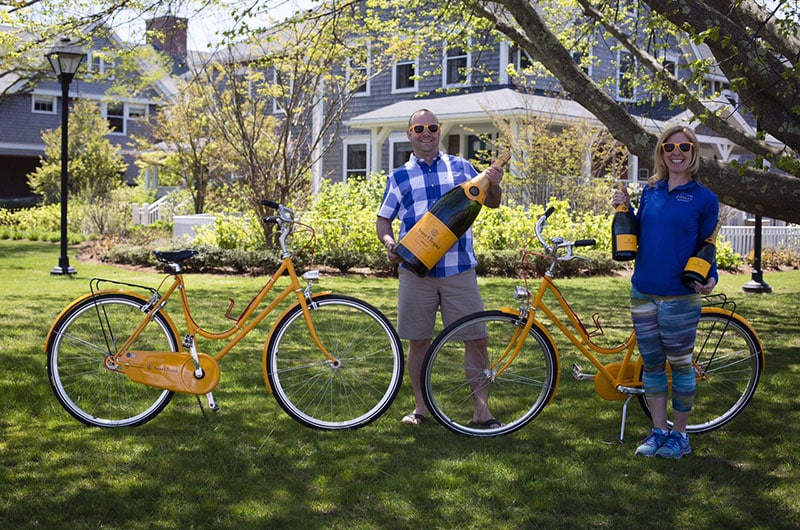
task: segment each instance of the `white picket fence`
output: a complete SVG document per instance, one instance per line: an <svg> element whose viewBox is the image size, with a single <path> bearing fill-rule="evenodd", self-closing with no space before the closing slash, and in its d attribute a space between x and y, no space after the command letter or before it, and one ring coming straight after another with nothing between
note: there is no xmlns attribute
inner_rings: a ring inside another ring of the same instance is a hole
<svg viewBox="0 0 800 530"><path fill-rule="evenodd" d="M777 248L782 247L800 251L800 226L762 226L762 248ZM720 237L731 243L733 250L743 256L747 254L754 249L754 238L755 228L752 226L724 226L720 228Z"/></svg>

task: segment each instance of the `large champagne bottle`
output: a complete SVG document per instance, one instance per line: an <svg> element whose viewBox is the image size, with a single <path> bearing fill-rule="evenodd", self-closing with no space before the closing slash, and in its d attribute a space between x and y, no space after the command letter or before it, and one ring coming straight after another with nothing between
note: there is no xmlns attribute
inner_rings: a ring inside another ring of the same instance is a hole
<svg viewBox="0 0 800 530"><path fill-rule="evenodd" d="M442 257L470 227L481 210L491 183L483 171L468 181L445 193L404 236L395 246L393 250L408 267L420 277L424 277ZM505 152L492 164L502 167L510 160L510 152Z"/></svg>
<svg viewBox="0 0 800 530"><path fill-rule="evenodd" d="M701 247L695 255L689 258L680 279L687 288L693 288L695 281L703 285L707 282L712 265L716 260L716 240L722 222L718 220L715 228L711 235L704 241Z"/></svg>
<svg viewBox="0 0 800 530"><path fill-rule="evenodd" d="M616 209L612 223L612 258L616 261L628 261L636 258L638 247L638 240L636 224L636 220L630 211L626 203L622 203ZM624 184L620 182L617 189L623 189Z"/></svg>

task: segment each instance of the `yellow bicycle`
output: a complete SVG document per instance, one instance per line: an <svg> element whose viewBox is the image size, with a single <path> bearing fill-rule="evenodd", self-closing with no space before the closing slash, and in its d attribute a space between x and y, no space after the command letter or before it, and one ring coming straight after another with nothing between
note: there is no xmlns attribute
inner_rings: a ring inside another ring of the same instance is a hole
<svg viewBox="0 0 800 530"><path fill-rule="evenodd" d="M538 318L541 313L570 341L592 366L593 373L585 372L576 362L571 372L575 379L593 381L596 393L605 400L624 400L619 440L623 442L628 403L636 395L646 414L650 415L642 383L642 360L636 353L636 338L632 332L622 343L609 347L598 345L596 338L603 333L598 316L594 315L594 329L588 330L555 284L555 269L558 262L579 258L573 252L574 248L595 245L595 240L568 241L555 237L548 243L541 234L552 211L552 207L537 220L535 233L550 263L533 298L526 287L516 287L514 298L520 302L519 309L505 308L468 315L447 327L436 337L428 351L422 367L423 394L430 412L440 423L453 432L474 436L494 436L515 432L531 422L555 396L560 380L560 357L551 331ZM747 406L755 391L765 364L763 348L759 336L747 320L735 312L735 304L720 295L706 298L699 324L693 363L697 381L697 391L688 432L705 432L723 426L734 418ZM480 367L465 366L463 335L475 336L475 327L485 328L488 338L488 355ZM489 408L499 422L475 426L472 422L475 396L485 396L488 388ZM549 292L566 317L566 322L553 311L544 298ZM613 362L602 362L600 357L613 356ZM464 373L479 374L469 381Z"/></svg>
<svg viewBox="0 0 800 530"><path fill-rule="evenodd" d="M231 317L232 299L226 316L235 322L229 330L217 333L200 328L192 316L180 263L197 254L194 250L153 252L169 271L158 289L95 278L90 282L91 292L68 305L54 321L46 340L48 378L59 402L71 415L87 425L102 427L138 426L158 416L176 392L207 397L209 409L219 409L212 392L220 381L220 361L293 292L297 299L273 324L263 352L262 367L267 386L285 412L307 427L332 430L362 427L380 417L395 399L402 383L404 359L401 342L392 324L378 309L356 298L324 292L312 294L312 285L319 277L318 271L308 271L301 276L308 284L302 286L293 262L295 256L286 243L297 225L310 232L309 242L315 241L313 228L295 221L293 210L271 201L262 201L263 205L277 210L277 214L263 219L278 226L282 263L238 317ZM187 330L181 341L177 327L166 311L166 305L177 291ZM197 337L228 341L214 356L197 351ZM258 310L282 275L288 275L289 283L265 308ZM117 288L99 288L104 284L117 284ZM170 277L172 282L161 292Z"/></svg>

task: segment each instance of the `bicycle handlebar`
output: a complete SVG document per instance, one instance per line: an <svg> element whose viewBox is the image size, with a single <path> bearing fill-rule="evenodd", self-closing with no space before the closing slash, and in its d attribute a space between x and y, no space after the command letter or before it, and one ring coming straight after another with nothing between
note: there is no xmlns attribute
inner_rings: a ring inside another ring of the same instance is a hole
<svg viewBox="0 0 800 530"><path fill-rule="evenodd" d="M290 254L287 248L286 241L287 237L292 233L294 222L294 211L284 205L268 199L264 199L260 201L262 206L278 210L278 215L262 217L263 222L276 224L280 227L281 231L279 238L279 243L285 256Z"/></svg>
<svg viewBox="0 0 800 530"><path fill-rule="evenodd" d="M553 258L555 263L556 260L561 261L567 261L575 258L588 259L581 256L573 255L573 247L584 247L593 246L597 243L595 239L583 239L575 241L567 241L560 237L555 237L551 239L552 246L546 241L542 233L548 218L554 213L555 208L551 206L538 218L535 228L535 234L540 243L544 248L547 254ZM566 249L566 254L558 258L558 249Z"/></svg>

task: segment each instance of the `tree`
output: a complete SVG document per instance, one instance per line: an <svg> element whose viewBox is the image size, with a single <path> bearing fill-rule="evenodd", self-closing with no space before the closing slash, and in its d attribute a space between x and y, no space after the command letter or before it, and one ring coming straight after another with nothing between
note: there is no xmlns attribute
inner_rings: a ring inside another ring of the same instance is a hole
<svg viewBox="0 0 800 530"><path fill-rule="evenodd" d="M800 56L797 34L798 23L796 14L786 13L792 2L777 2L772 12L753 0L700 2L692 0L645 0L653 13L638 18L644 43L623 28L631 2L592 2L564 2L577 24L585 16L583 29L594 23L614 37L638 59L643 68L637 73L641 76L647 72L651 90L669 95L692 111L696 121L754 153L753 163L728 163L703 157L701 168L703 179L718 195L722 202L746 211L800 223L800 165L796 156L800 145L800 129L798 60ZM542 3L524 0L464 1L460 4L490 21L508 38L542 64L557 78L571 97L593 113L608 129L615 139L621 142L646 165L652 165L657 137L642 126L627 108L620 105L574 61L568 44L560 40L558 31L564 28L563 19L547 18L545 10L536 8ZM731 127L715 108L701 99L690 84L711 66L720 68L731 81L731 88L742 96L739 110L753 115L760 127L756 134L748 135ZM672 75L659 59L648 51L647 43L658 41L666 27L679 38L685 33L693 42L707 45L713 54L710 60L689 65L692 75L687 82ZM765 142L766 133L785 144L777 147ZM762 161L769 162L771 170L761 170Z"/></svg>
<svg viewBox="0 0 800 530"><path fill-rule="evenodd" d="M312 168L318 175L323 155L336 144L339 129L349 109L349 103L369 77L379 74L388 62L388 55L369 45L369 40L359 35L361 15L359 1L336 5L337 9L307 12L267 30L249 35L248 39L217 54L209 62L206 71L198 74L197 82L206 87L202 92L211 130L232 165L232 171L246 182L252 192L251 202L255 209L261 209L260 199L268 199L301 207L320 182L311 182Z"/></svg>
<svg viewBox="0 0 800 530"><path fill-rule="evenodd" d="M224 151L215 135L213 117L208 113L206 91L212 89L197 79L188 83L181 83L181 88L176 96L164 104L158 113L150 117L148 138L136 138L140 163L157 166L160 172L171 173L177 184L184 186L191 193L194 213L204 213L209 186L224 179L226 161Z"/></svg>
<svg viewBox="0 0 800 530"><path fill-rule="evenodd" d="M69 192L88 203L98 203L108 198L110 192L122 185L122 177L126 166L120 153L120 147L112 145L106 136L111 132L108 123L101 115L99 105L91 101L78 99L74 101L73 108L70 113L68 155ZM42 196L46 204L58 202L60 194L61 154L61 127L54 130L45 131L42 136L45 146L44 155L41 159L41 165L32 173L28 175L28 183L33 192Z"/></svg>

